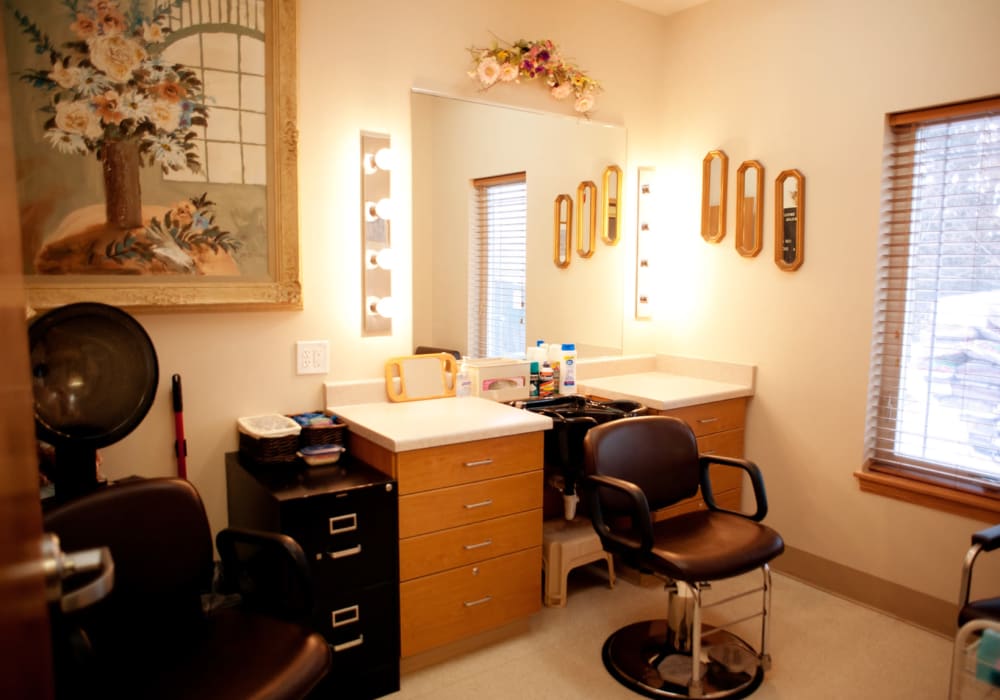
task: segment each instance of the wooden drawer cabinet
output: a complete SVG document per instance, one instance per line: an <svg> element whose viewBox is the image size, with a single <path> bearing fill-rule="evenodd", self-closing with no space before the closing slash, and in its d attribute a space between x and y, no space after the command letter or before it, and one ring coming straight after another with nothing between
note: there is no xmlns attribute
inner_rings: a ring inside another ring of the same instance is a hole
<svg viewBox="0 0 1000 700"><path fill-rule="evenodd" d="M745 418L747 398L738 398L667 410L651 410L653 414L674 416L688 423L696 435L699 451L703 454L742 458L744 454L744 440ZM740 510L744 477L741 469L716 465L709 468L716 504L727 509ZM706 508L700 492L696 496L656 512L653 518L660 520L686 512Z"/></svg>
<svg viewBox="0 0 1000 700"><path fill-rule="evenodd" d="M537 611L541 605L541 562L543 467L543 433L536 432L395 453L356 435L351 435L351 452L391 474L399 482L399 542L401 657L409 657L496 628Z"/></svg>
<svg viewBox="0 0 1000 700"><path fill-rule="evenodd" d="M494 628L537 611L540 606L541 546L536 546L513 554L487 559L481 562L402 582L400 588L400 600L402 635L401 641L402 657L410 656L459 639Z"/></svg>

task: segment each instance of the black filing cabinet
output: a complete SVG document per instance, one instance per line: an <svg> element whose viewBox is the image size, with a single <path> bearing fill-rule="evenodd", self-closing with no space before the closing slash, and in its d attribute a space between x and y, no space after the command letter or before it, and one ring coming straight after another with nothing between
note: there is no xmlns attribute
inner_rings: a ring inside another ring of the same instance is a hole
<svg viewBox="0 0 1000 700"><path fill-rule="evenodd" d="M327 639L333 653L333 666L328 676L310 698L374 698L399 690L398 504L396 482L379 471L346 455L335 465L307 468L303 465L258 466L234 453L226 454L228 517L231 526L281 532L299 541L310 564L314 596L313 624Z"/></svg>

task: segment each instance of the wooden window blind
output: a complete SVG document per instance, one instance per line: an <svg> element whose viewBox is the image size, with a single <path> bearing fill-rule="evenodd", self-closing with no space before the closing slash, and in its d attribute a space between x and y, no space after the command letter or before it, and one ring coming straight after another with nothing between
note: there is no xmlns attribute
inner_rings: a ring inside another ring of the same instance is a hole
<svg viewBox="0 0 1000 700"><path fill-rule="evenodd" d="M866 440L866 468L982 494L1000 494L1000 98L994 98L890 115L884 158L878 268Z"/></svg>
<svg viewBox="0 0 1000 700"><path fill-rule="evenodd" d="M523 172L473 180L474 194L469 284L469 347L473 357L523 356L526 346L525 311L527 211L526 175Z"/></svg>

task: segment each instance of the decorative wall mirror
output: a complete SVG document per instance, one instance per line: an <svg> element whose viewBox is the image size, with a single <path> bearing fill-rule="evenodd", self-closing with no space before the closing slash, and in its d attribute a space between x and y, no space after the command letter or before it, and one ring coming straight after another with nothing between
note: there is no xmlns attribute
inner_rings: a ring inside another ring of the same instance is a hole
<svg viewBox="0 0 1000 700"><path fill-rule="evenodd" d="M611 165L604 169L602 181L603 194L602 205L602 240L609 245L616 245L620 239L620 205L622 194L622 169L615 165Z"/></svg>
<svg viewBox="0 0 1000 700"><path fill-rule="evenodd" d="M737 170L736 183L737 198L736 205L736 251L744 257L754 257L761 252L763 240L763 212L764 168L757 160L750 160L742 163Z"/></svg>
<svg viewBox="0 0 1000 700"><path fill-rule="evenodd" d="M793 169L781 172L775 181L775 262L781 270L792 271L798 269L804 260L805 181L801 171Z"/></svg>
<svg viewBox="0 0 1000 700"><path fill-rule="evenodd" d="M391 335L392 325L393 301L391 295L391 273L392 251L390 247L390 220L392 213L392 202L390 198L390 170L392 166L392 154L389 135L367 132L361 133L362 220L362 331L364 336Z"/></svg>
<svg viewBox="0 0 1000 700"><path fill-rule="evenodd" d="M554 205L554 262L556 266L563 269L570 266L572 252L572 225L573 221L572 198L566 194L561 194L556 197Z"/></svg>
<svg viewBox="0 0 1000 700"><path fill-rule="evenodd" d="M582 258L590 258L594 253L596 248L597 226L597 188L595 183L591 181L580 182L577 191L577 237L576 252Z"/></svg>
<svg viewBox="0 0 1000 700"><path fill-rule="evenodd" d="M702 217L701 235L705 241L713 243L719 242L724 238L726 230L726 215L728 164L728 156L720 150L711 150L703 160Z"/></svg>

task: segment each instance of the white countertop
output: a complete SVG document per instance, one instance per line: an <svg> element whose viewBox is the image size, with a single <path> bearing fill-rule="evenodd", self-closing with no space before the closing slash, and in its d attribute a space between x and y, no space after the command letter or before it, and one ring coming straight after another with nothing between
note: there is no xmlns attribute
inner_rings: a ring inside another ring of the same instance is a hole
<svg viewBox="0 0 1000 700"><path fill-rule="evenodd" d="M352 432L394 452L412 450L483 439L547 430L553 425L550 418L490 400L476 397L461 397L392 403L378 402L331 406L330 410L344 422Z"/></svg>
<svg viewBox="0 0 1000 700"><path fill-rule="evenodd" d="M578 392L585 394L591 394L611 399L621 399L637 401L653 409L665 410L734 398L750 396L754 393L753 384L731 383L664 372L651 371L596 378L578 381Z"/></svg>

